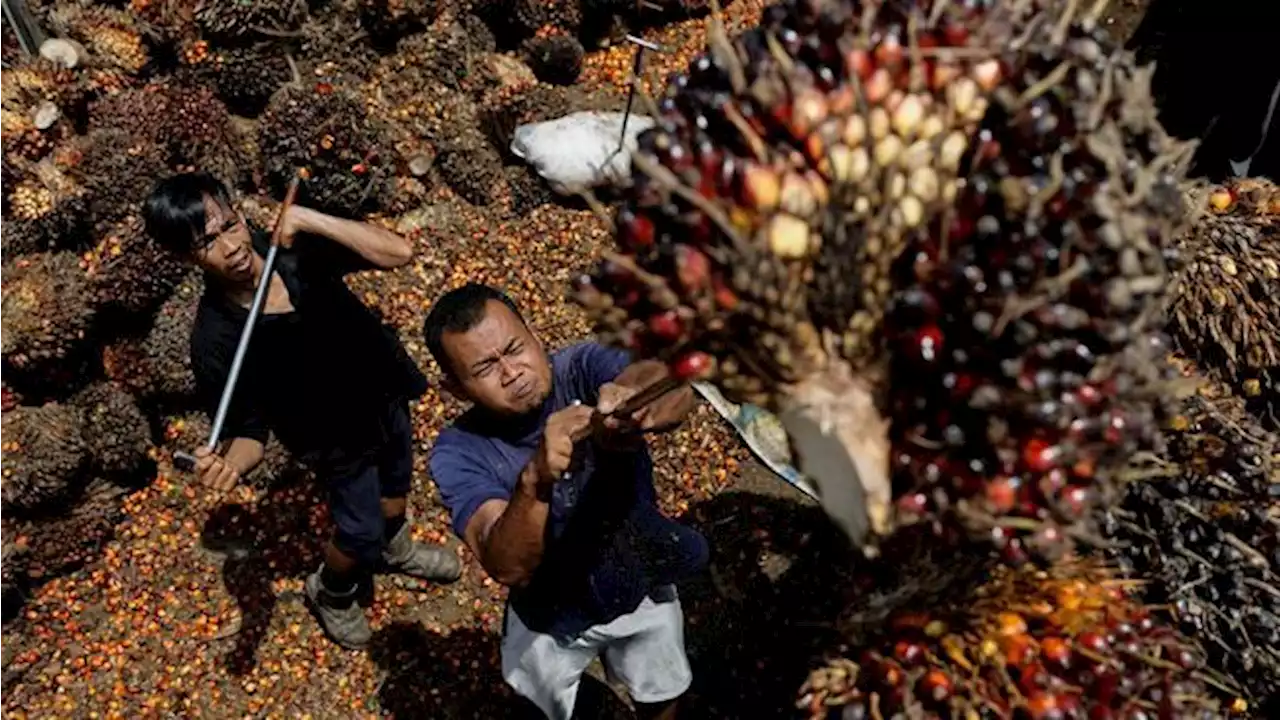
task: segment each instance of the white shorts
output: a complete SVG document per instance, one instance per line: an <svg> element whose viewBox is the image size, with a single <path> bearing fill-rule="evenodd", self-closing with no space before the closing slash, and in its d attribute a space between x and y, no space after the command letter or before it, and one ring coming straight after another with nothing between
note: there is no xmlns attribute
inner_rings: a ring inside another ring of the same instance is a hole
<svg viewBox="0 0 1280 720"><path fill-rule="evenodd" d="M507 610L507 625L501 648L503 677L519 694L531 701L553 720L568 720L572 715L582 675L592 660L602 653L607 672L627 688L633 700L639 703L659 703L676 699L691 686L692 672L684 648L683 615L678 598L659 604L646 597L635 612L592 627L564 645L552 636L530 630L509 606Z"/></svg>

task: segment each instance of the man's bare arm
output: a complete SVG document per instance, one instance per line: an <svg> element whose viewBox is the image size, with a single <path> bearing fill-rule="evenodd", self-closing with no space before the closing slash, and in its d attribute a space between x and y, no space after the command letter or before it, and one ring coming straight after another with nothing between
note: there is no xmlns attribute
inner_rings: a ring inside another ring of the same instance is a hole
<svg viewBox="0 0 1280 720"><path fill-rule="evenodd" d="M501 584L513 587L527 585L541 561L544 548L544 536L550 503L540 497L536 479L531 482L525 478L531 473L521 472L521 478L510 500L493 499L483 503L468 523L465 533L467 544L490 575Z"/></svg>
<svg viewBox="0 0 1280 720"><path fill-rule="evenodd" d="M335 217L308 208L293 206L282 221L286 223L285 233L290 239L298 232L320 235L352 251L365 261L380 269L394 269L409 263L413 255L413 245L409 240L395 233L373 224Z"/></svg>
<svg viewBox="0 0 1280 720"><path fill-rule="evenodd" d="M255 439L237 436L224 445L223 459L235 468L239 475L243 477L253 470L263 460L265 448L263 444Z"/></svg>

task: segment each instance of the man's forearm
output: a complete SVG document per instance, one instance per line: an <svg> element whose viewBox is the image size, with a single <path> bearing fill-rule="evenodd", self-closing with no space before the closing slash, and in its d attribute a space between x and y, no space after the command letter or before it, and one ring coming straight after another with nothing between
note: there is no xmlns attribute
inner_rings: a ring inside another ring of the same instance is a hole
<svg viewBox="0 0 1280 720"><path fill-rule="evenodd" d="M412 258L413 253L412 244L400 235L372 224L339 218L305 208L298 208L298 212L302 212L301 223L303 231L325 237L349 249L371 264L382 269L393 269L407 264Z"/></svg>
<svg viewBox="0 0 1280 720"><path fill-rule="evenodd" d="M540 490L535 473L528 469L522 472L510 501L483 541L484 554L482 564L491 575L502 584L515 587L526 585L542 560L544 545L544 536L549 510L549 503Z"/></svg>
<svg viewBox="0 0 1280 720"><path fill-rule="evenodd" d="M238 472L243 477L253 470L262 460L264 456L264 447L262 443L250 438L237 437L232 439L226 446L223 455L224 460L233 466Z"/></svg>

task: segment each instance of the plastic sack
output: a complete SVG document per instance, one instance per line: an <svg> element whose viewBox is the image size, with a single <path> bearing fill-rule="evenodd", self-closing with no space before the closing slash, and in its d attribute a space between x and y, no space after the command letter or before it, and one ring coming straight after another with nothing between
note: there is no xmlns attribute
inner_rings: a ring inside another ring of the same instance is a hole
<svg viewBox="0 0 1280 720"><path fill-rule="evenodd" d="M648 117L632 114L626 125L626 138L620 151L619 142L623 127L624 113L588 111L580 111L555 120L522 125L515 130L511 145L512 153L529 164L558 193L568 195L584 190L605 185L621 185L629 183L631 156L636 147L637 136L654 125L654 121Z"/></svg>

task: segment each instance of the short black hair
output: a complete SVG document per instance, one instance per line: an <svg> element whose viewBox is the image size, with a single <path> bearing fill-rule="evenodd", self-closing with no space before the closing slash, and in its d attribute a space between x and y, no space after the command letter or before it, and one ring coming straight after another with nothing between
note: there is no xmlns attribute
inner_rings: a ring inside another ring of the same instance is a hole
<svg viewBox="0 0 1280 720"><path fill-rule="evenodd" d="M204 200L207 196L223 207L231 208L230 192L225 184L211 175L201 172L190 172L170 176L158 182L145 204L145 224L147 234L162 247L177 254L191 253L206 231L206 213Z"/></svg>
<svg viewBox="0 0 1280 720"><path fill-rule="evenodd" d="M423 331L429 352L444 372L453 377L454 373L443 345L444 333L465 333L480 323L485 316L486 305L491 301L498 301L507 307L524 323L523 317L514 301L502 291L481 283L469 283L446 293L436 301L426 316Z"/></svg>

